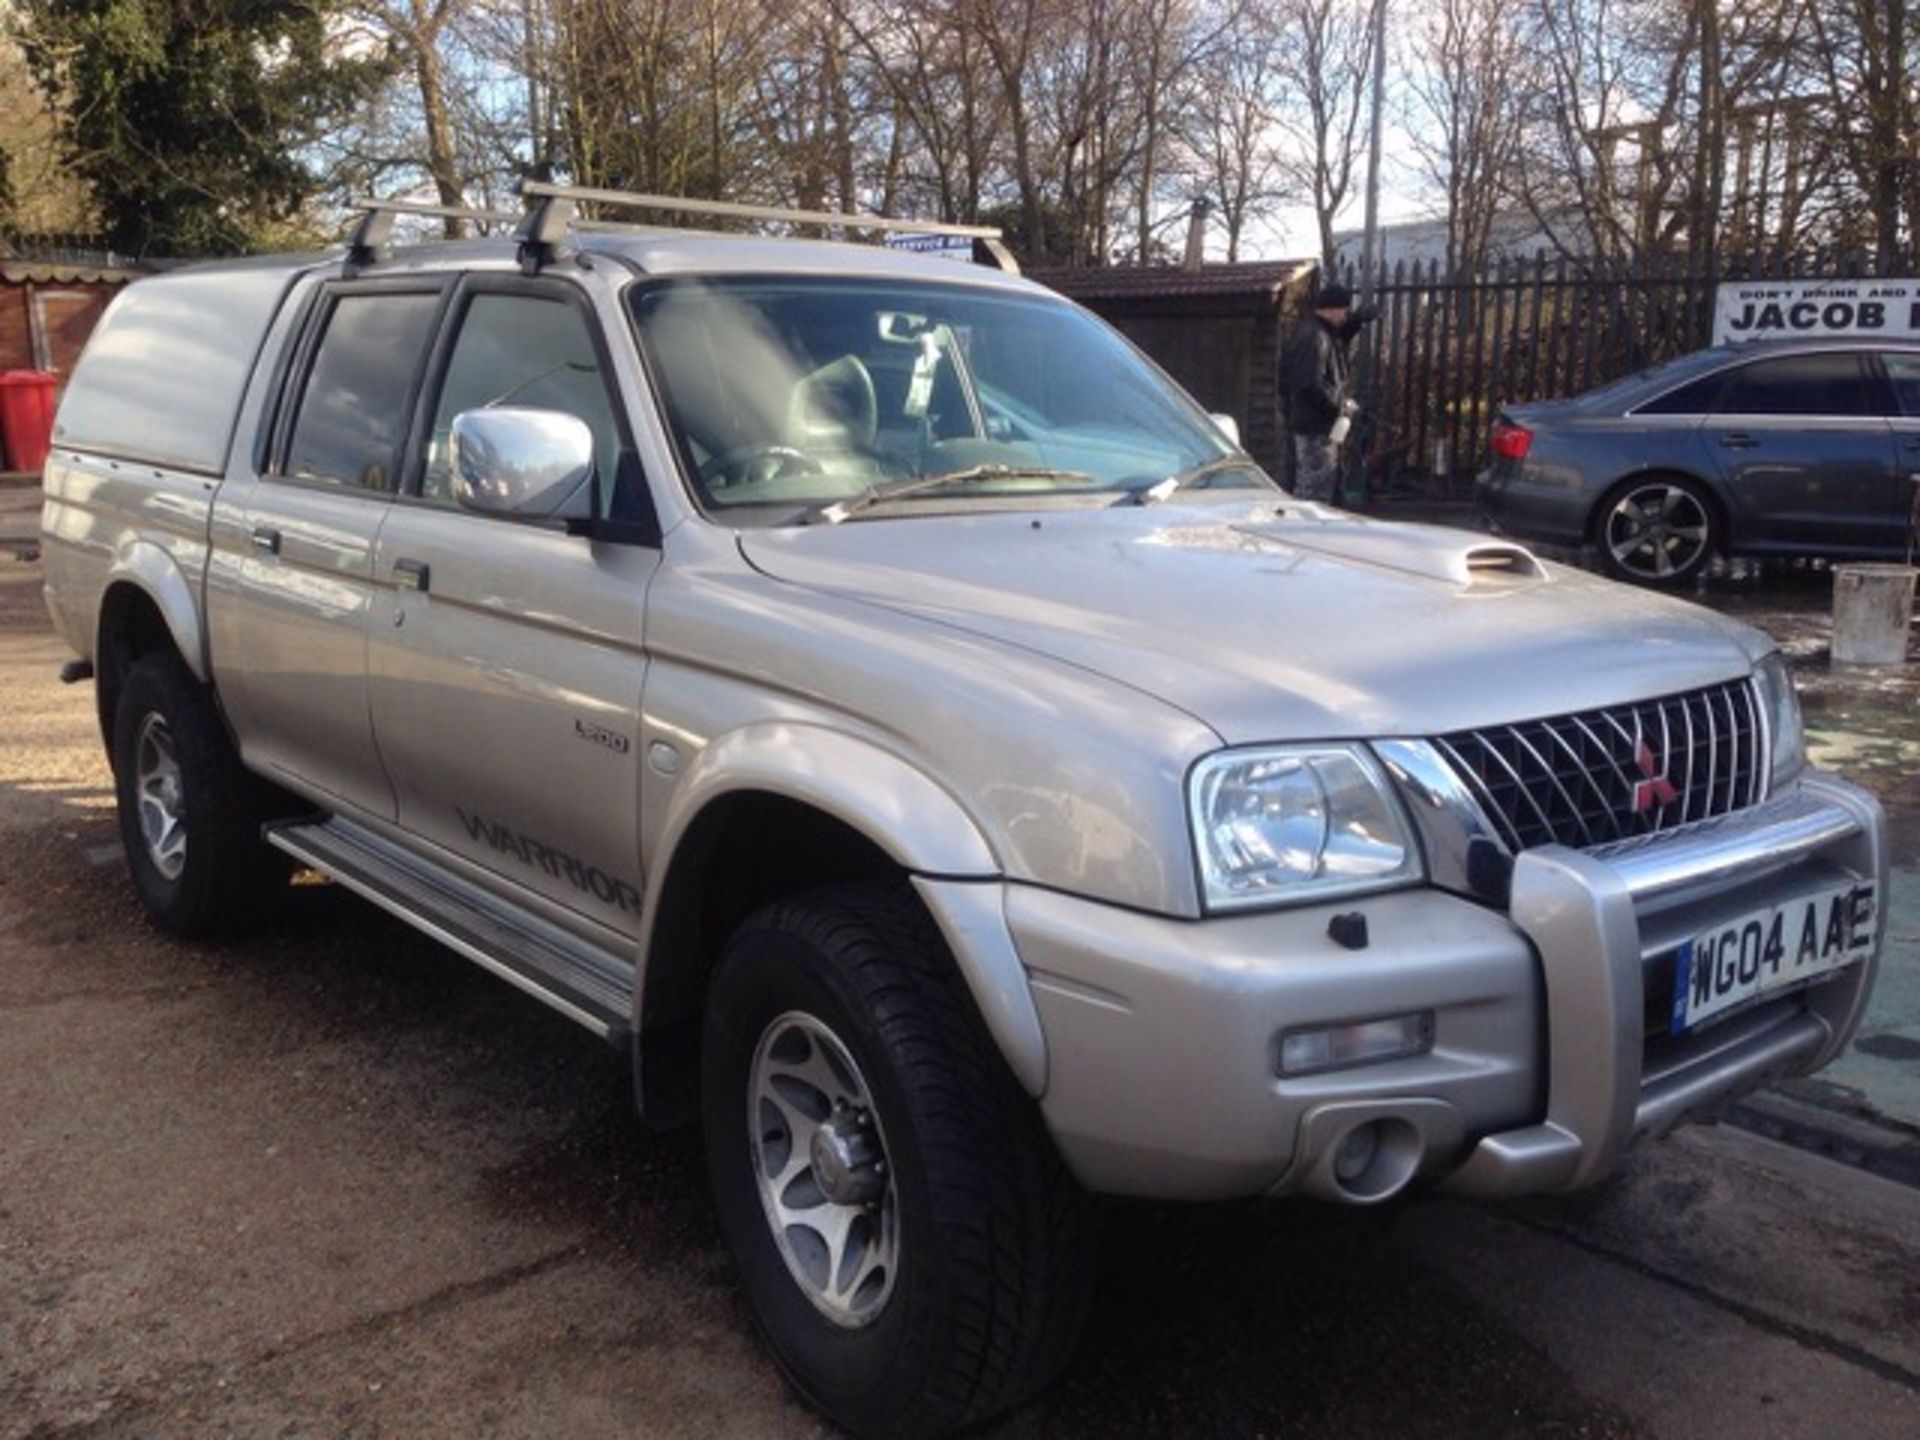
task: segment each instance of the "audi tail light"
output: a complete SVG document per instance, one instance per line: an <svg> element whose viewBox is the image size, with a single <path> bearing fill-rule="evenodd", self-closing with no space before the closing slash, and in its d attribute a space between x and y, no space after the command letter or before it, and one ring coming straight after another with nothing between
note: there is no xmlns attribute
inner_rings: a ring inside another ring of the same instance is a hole
<svg viewBox="0 0 1920 1440"><path fill-rule="evenodd" d="M1502 416L1494 422L1490 434L1490 445L1494 454L1502 458L1514 460L1524 459L1530 448L1533 436L1531 430Z"/></svg>

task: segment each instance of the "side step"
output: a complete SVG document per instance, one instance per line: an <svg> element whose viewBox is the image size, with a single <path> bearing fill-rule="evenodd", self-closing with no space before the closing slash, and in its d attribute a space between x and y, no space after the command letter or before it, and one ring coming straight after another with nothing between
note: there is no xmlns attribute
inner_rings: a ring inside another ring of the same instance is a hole
<svg viewBox="0 0 1920 1440"><path fill-rule="evenodd" d="M623 1042L631 1020L632 967L627 961L487 892L352 822L336 818L323 821L299 820L269 824L262 833L267 841L608 1040Z"/></svg>

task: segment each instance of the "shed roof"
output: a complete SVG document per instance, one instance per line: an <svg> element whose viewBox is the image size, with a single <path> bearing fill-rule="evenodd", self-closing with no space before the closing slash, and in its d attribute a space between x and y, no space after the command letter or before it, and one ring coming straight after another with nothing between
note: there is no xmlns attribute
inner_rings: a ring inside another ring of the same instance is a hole
<svg viewBox="0 0 1920 1440"><path fill-rule="evenodd" d="M0 260L0 284L36 284L123 283L134 279L144 272L122 267L54 261Z"/></svg>

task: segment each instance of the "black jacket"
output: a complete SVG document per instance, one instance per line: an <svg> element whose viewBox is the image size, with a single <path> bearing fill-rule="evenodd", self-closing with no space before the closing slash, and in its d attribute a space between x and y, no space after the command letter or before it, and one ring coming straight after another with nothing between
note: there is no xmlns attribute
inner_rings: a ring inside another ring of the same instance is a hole
<svg viewBox="0 0 1920 1440"><path fill-rule="evenodd" d="M1282 399L1290 430L1295 434L1326 435L1340 414L1349 384L1347 342L1360 327L1353 317L1342 327L1333 327L1316 314L1309 314L1295 329L1283 353L1281 384Z"/></svg>

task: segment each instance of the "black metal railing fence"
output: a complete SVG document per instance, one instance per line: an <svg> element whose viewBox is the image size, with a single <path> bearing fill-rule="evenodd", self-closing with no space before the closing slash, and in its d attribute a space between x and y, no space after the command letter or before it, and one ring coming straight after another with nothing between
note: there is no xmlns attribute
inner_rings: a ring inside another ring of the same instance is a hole
<svg viewBox="0 0 1920 1440"><path fill-rule="evenodd" d="M1503 404L1569 396L1711 343L1717 287L1724 282L1776 279L1868 279L1916 274L1912 256L1881 266L1865 253L1759 257L1662 256L1633 259L1577 258L1543 252L1527 258L1501 257L1486 268L1446 270L1439 261L1396 264L1380 272L1371 292L1381 314L1354 344L1356 390L1365 410L1353 463L1364 468L1368 493L1447 501L1468 498L1474 473L1486 463L1490 424ZM1366 289L1354 266L1338 274L1357 293Z"/></svg>

